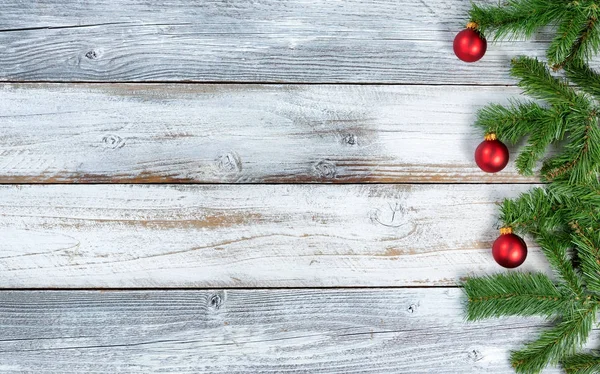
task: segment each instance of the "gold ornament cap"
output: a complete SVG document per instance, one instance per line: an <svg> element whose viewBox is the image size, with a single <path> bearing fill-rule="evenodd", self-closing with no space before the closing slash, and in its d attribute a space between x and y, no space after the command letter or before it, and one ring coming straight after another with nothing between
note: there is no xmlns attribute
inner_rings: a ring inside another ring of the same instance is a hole
<svg viewBox="0 0 600 374"><path fill-rule="evenodd" d="M484 138L487 141L492 141L497 139L497 137L495 133L489 133L485 135Z"/></svg>
<svg viewBox="0 0 600 374"><path fill-rule="evenodd" d="M512 232L513 232L511 227L504 227L500 228L500 233L501 235L512 234Z"/></svg>
<svg viewBox="0 0 600 374"><path fill-rule="evenodd" d="M466 28L469 29L477 30L478 28L478 24L475 22L471 22L473 21L466 23Z"/></svg>

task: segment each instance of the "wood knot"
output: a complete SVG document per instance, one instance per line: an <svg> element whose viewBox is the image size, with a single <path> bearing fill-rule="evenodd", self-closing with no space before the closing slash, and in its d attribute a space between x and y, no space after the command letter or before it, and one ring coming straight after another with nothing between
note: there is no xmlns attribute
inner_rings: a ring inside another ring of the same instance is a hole
<svg viewBox="0 0 600 374"><path fill-rule="evenodd" d="M323 160L314 165L313 169L316 176L320 178L328 179L332 179L336 177L336 165L333 163L326 160Z"/></svg>
<svg viewBox="0 0 600 374"><path fill-rule="evenodd" d="M85 57L90 60L94 60L98 58L100 55L100 53L93 49L85 53Z"/></svg>
<svg viewBox="0 0 600 374"><path fill-rule="evenodd" d="M418 304L411 304L407 309L408 312L412 314L412 313L416 313L415 312L418 308Z"/></svg>
<svg viewBox="0 0 600 374"><path fill-rule="evenodd" d="M357 141L357 136L353 134L346 134L343 138L343 143L352 146L357 144L358 140Z"/></svg>
<svg viewBox="0 0 600 374"><path fill-rule="evenodd" d="M238 173L242 171L242 162L240 156L235 152L231 151L220 155L215 161L217 167L221 172L228 173Z"/></svg>
<svg viewBox="0 0 600 374"><path fill-rule="evenodd" d="M218 293L214 294L209 297L209 306L214 309L218 311L221 307L223 303L224 295L222 295Z"/></svg>
<svg viewBox="0 0 600 374"><path fill-rule="evenodd" d="M468 353L468 357L471 361L475 362L479 361L483 359L483 355L480 351L476 350L473 350Z"/></svg>
<svg viewBox="0 0 600 374"><path fill-rule="evenodd" d="M117 135L111 134L107 134L102 138L102 142L104 147L110 149L115 149L122 148L125 144L125 143L124 139Z"/></svg>
<svg viewBox="0 0 600 374"><path fill-rule="evenodd" d="M388 204L380 208L375 209L371 213L371 221L381 225L387 227L397 228L403 226L409 222L406 216L406 210L400 202L389 202Z"/></svg>

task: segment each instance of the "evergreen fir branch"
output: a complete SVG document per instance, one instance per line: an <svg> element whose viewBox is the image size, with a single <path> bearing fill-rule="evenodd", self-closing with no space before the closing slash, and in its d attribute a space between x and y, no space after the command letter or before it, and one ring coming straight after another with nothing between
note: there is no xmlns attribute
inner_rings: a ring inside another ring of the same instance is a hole
<svg viewBox="0 0 600 374"><path fill-rule="evenodd" d="M508 0L508 2L499 6L481 6L474 4L469 13L471 21L477 23L479 31L493 40L508 38L523 37L529 38L539 29L548 25L558 25L557 33L549 47L547 54L549 60L555 71L569 64L579 64L600 49L600 31L598 25L599 6L592 0L568 1L546 0Z"/></svg>
<svg viewBox="0 0 600 374"><path fill-rule="evenodd" d="M571 63L579 65L585 60L589 59L594 53L597 53L600 46L600 35L597 26L597 16L593 15L587 18L584 28L579 31L579 36L572 46L567 57L561 60L551 60L551 62L555 62L553 66L553 70L558 70Z"/></svg>
<svg viewBox="0 0 600 374"><path fill-rule="evenodd" d="M565 71L567 76L573 83L577 84L579 88L588 93L594 96L596 100L600 100L600 74L588 67L588 66L581 63L576 64L570 64L565 66Z"/></svg>
<svg viewBox="0 0 600 374"><path fill-rule="evenodd" d="M549 364L556 364L563 358L572 355L580 345L585 343L595 321L595 316L597 309L597 305L595 301L587 300L582 303L583 308L564 319L552 328L544 332L538 340L528 343L522 350L511 353L511 363L518 373L538 373L542 370Z"/></svg>
<svg viewBox="0 0 600 374"><path fill-rule="evenodd" d="M581 271L586 284L587 289L594 292L600 292L600 231L593 228L587 228L583 227L577 222L575 221L571 223L573 229L572 240L578 249L578 254L581 264Z"/></svg>
<svg viewBox="0 0 600 374"><path fill-rule="evenodd" d="M583 207L600 208L600 183L593 184L585 184L573 185L563 181L557 181L547 186L546 191L552 200L563 206L569 207L575 209L580 209Z"/></svg>
<svg viewBox="0 0 600 374"><path fill-rule="evenodd" d="M559 216L562 222L567 222L571 230L569 234L582 234L586 231L586 235L600 232L600 186L574 185L570 185L566 183L560 183L556 182L547 187L548 194L554 205L555 214Z"/></svg>
<svg viewBox="0 0 600 374"><path fill-rule="evenodd" d="M547 181L567 180L573 184L590 183L597 179L600 172L600 128L598 124L598 109L594 108L588 97L578 93L565 82L552 76L546 65L534 59L522 57L513 60L512 74L521 79L519 85L524 88L526 93L549 102L553 107L545 108L534 102L524 102L514 101L507 107L495 104L489 105L478 112L477 126L483 129L486 133L493 132L502 140L513 144L529 134L528 144L516 159L516 166L520 173L531 176L538 161L542 158L550 144L558 143L568 134L567 144L563 146L563 152L545 162L541 170L543 178ZM588 76L589 71L575 70Z"/></svg>
<svg viewBox="0 0 600 374"><path fill-rule="evenodd" d="M474 4L469 12L470 20L477 23L480 31L485 35L495 40L508 37L510 38L523 36L529 37L540 28L546 25L555 23L562 19L569 10L568 2L541 0L509 0L507 3L500 6L479 6Z"/></svg>
<svg viewBox="0 0 600 374"><path fill-rule="evenodd" d="M495 133L501 140L514 144L533 131L540 122L545 122L553 118L548 115L548 110L542 107L537 103L531 101L527 102L521 102L514 99L508 108L498 104L491 104L479 110L475 124L479 128L483 129L485 133Z"/></svg>
<svg viewBox="0 0 600 374"><path fill-rule="evenodd" d="M520 79L519 86L523 88L525 93L533 97L544 100L553 105L563 107L567 106L571 110L579 112L588 112L590 109L590 103L586 98L579 94L564 81L553 77L545 64L534 58L530 58L525 56L520 56L512 60L511 75Z"/></svg>
<svg viewBox="0 0 600 374"><path fill-rule="evenodd" d="M600 356L593 354L576 354L565 358L561 360L561 364L567 374L595 374L600 372Z"/></svg>
<svg viewBox="0 0 600 374"><path fill-rule="evenodd" d="M570 237L567 235L559 235L555 233L543 233L535 236L536 241L540 246L544 254L548 260L552 268L559 277L564 285L564 289L570 293L573 298L584 298L584 288L579 276L575 271L571 260L566 251L571 247Z"/></svg>
<svg viewBox="0 0 600 374"><path fill-rule="evenodd" d="M548 61L552 64L554 69L557 69L560 64L565 65L566 61L574 59L573 50L574 46L580 42L582 26L587 25L588 19L584 13L577 11L570 11L565 16L563 20L558 27L556 36L551 43L547 52Z"/></svg>
<svg viewBox="0 0 600 374"><path fill-rule="evenodd" d="M487 133L494 133L503 141L514 144L527 137L527 144L516 159L516 166L521 174L532 174L537 163L553 143L560 147L561 152L545 161L541 169L542 179L551 183L545 188L537 188L515 199L503 201L501 209L501 220L516 231L531 236L539 244L558 280L555 284L546 275L514 273L469 279L463 285L469 298L467 316L469 320L508 315L560 315L556 325L542 334L539 339L528 344L521 351L513 352L511 360L518 373L537 373L549 364L561 363L568 373L585 373L600 372L600 356L575 354L575 350L588 338L600 301L600 108L600 75L584 64L592 55L600 51L600 0L508 0L499 6L472 6L470 17L484 35L496 39L508 37L529 37L544 25L559 26L546 55L554 70L564 68L569 79L580 87L577 91L566 80L553 77L547 65L533 58L521 57L513 59L511 73L525 93L546 103L512 101L509 106L493 104L479 110L476 125Z"/></svg>
<svg viewBox="0 0 600 374"><path fill-rule="evenodd" d="M568 142L564 147L564 152L551 159L547 160L541 171L543 176L548 181L561 180L567 180L572 184L583 184L592 183L597 180L600 173L600 128L598 125L598 113L593 109L585 119L583 125L579 126L571 126Z"/></svg>
<svg viewBox="0 0 600 374"><path fill-rule="evenodd" d="M544 315L549 316L559 313L569 301L559 291L550 279L546 275L539 273L530 274L514 272L479 278L470 278L463 283L468 299L467 319L472 321L492 317L511 315L529 316L534 315Z"/></svg>
<svg viewBox="0 0 600 374"><path fill-rule="evenodd" d="M566 126L562 116L558 115L555 111L547 111L545 116L536 122L537 131L532 131L527 144L520 153L515 162L517 169L522 175L533 175L533 170L537 162L546 152L546 150L551 143L561 139L564 135Z"/></svg>
<svg viewBox="0 0 600 374"><path fill-rule="evenodd" d="M552 201L545 189L537 187L526 193L521 194L517 199L507 199L502 202L500 212L500 219L506 226L510 226L517 231L522 232L538 233L544 231L550 232L559 229L562 222L559 217L555 215L556 211L553 208Z"/></svg>
<svg viewBox="0 0 600 374"><path fill-rule="evenodd" d="M564 288L574 297L583 297L583 285L573 266L568 250L572 245L569 226L565 224L563 211L559 209L557 201L542 188L535 188L531 192L523 194L517 199L505 200L501 207L501 220L506 225L514 228L518 231L530 233L538 243L553 269L559 277Z"/></svg>

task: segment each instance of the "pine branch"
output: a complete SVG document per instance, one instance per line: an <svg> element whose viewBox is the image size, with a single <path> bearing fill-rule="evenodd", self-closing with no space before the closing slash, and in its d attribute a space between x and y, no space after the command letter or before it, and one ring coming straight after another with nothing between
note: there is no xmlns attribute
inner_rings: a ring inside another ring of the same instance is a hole
<svg viewBox="0 0 600 374"><path fill-rule="evenodd" d="M549 109L543 108L539 104L531 102L522 103L517 101L507 108L499 105L491 105L479 111L476 125L488 132L495 132L500 139L514 143L529 133L528 144L516 160L516 166L522 174L532 174L536 163L545 153L548 146L561 140L568 133L567 142L562 153L546 161L541 171L546 181L567 180L574 184L589 183L598 179L600 172L600 127L598 123L599 109L595 108L587 97L578 93L564 81L553 77L545 65L535 59L521 57L513 60L512 75L520 79L519 86L524 88L526 94L545 100L553 106ZM580 74L589 74L580 70Z"/></svg>
<svg viewBox="0 0 600 374"><path fill-rule="evenodd" d="M544 332L538 340L528 343L524 349L512 353L511 358L511 363L518 373L538 373L549 364L557 364L562 358L574 354L577 347L585 343L595 321L595 316L597 309L597 304L593 301L588 301L585 305L584 309L579 310L568 319L564 319L554 327Z"/></svg>
<svg viewBox="0 0 600 374"><path fill-rule="evenodd" d="M572 242L577 245L579 258L581 262L581 271L585 281L588 290L596 292L600 292L600 231L593 228L582 228L577 221L571 223L574 232L572 236Z"/></svg>
<svg viewBox="0 0 600 374"><path fill-rule="evenodd" d="M565 358L561 360L561 364L567 374L595 374L600 372L600 356L593 354L576 354Z"/></svg>
<svg viewBox="0 0 600 374"><path fill-rule="evenodd" d="M479 6L474 4L469 13L471 21L478 24L478 30L494 40L521 37L529 38L541 27L558 25L557 32L547 52L548 59L556 71L569 64L579 64L589 58L600 49L600 33L598 26L599 5L594 1L588 0L569 1L547 0L509 0L500 6Z"/></svg>
<svg viewBox="0 0 600 374"><path fill-rule="evenodd" d="M554 23L564 17L569 10L568 4L558 1L536 0L520 1L514 0L510 0L501 6L483 6L473 5L470 11L470 20L477 23L481 32L495 40L505 38L511 38L523 36L529 37L540 28L546 25Z"/></svg>
<svg viewBox="0 0 600 374"><path fill-rule="evenodd" d="M523 88L525 93L533 97L544 100L553 105L561 107L567 106L569 109L581 112L587 112L590 108L590 103L586 98L580 95L564 81L553 77L545 64L533 58L523 56L512 59L511 75L520 79L519 86Z"/></svg>
<svg viewBox="0 0 600 374"><path fill-rule="evenodd" d="M552 268L564 283L564 287L574 298L584 298L583 285L573 266L572 262L567 253L571 245L569 240L569 236L560 236L554 233L544 233L536 235L536 242L540 245L543 252L550 264Z"/></svg>
<svg viewBox="0 0 600 374"><path fill-rule="evenodd" d="M570 80L576 84L584 91L594 96L596 100L600 100L600 75L595 71L591 69L586 65L583 65L580 63L576 64L570 64L565 66L565 72L567 76Z"/></svg>
<svg viewBox="0 0 600 374"><path fill-rule="evenodd" d="M569 301L558 290L549 278L542 273L529 274L515 272L479 278L470 278L463 284L468 298L467 319L472 321L486 318L513 315L527 316L536 315L544 315L549 316L559 313Z"/></svg>
<svg viewBox="0 0 600 374"><path fill-rule="evenodd" d="M588 18L582 30L579 32L579 36L573 44L567 56L560 60L550 60L550 62L554 62L553 69L558 70L571 63L575 63L577 65L581 64L581 62L590 58L592 54L597 53L600 46L600 37L599 32L597 29L597 18L595 15Z"/></svg>
<svg viewBox="0 0 600 374"><path fill-rule="evenodd" d="M543 189L535 188L531 192L523 194L517 199L506 200L502 203L500 220L506 225L514 228L518 231L522 231L532 234L564 286L573 297L583 297L583 285L573 266L572 261L567 252L572 245L569 228L564 221L564 212L558 208L559 203Z"/></svg>
<svg viewBox="0 0 600 374"><path fill-rule="evenodd" d="M537 123L544 122L548 119L547 109L534 102L522 102L513 100L508 108L498 104L491 104L479 110L475 124L479 128L483 129L485 133L495 133L501 140L514 144L533 131Z"/></svg>
<svg viewBox="0 0 600 374"><path fill-rule="evenodd" d="M600 208L600 182L582 185L573 185L563 181L558 181L551 184L546 187L546 192L551 198L554 201L561 205L570 209L579 210L583 207L596 208ZM576 218L570 217L569 221Z"/></svg>
<svg viewBox="0 0 600 374"><path fill-rule="evenodd" d="M564 66L568 60L572 60L574 46L580 44L580 39L582 26L586 25L587 19L586 15L581 12L575 11L569 11L565 16L563 20L558 27L556 35L549 47L547 54L549 62L554 65L553 68L558 70L558 66L562 64Z"/></svg>
<svg viewBox="0 0 600 374"><path fill-rule="evenodd" d="M568 143L564 147L564 152L556 157L547 160L541 171L547 181L562 180L567 180L572 184L587 184L597 182L600 171L600 128L598 124L598 114L594 108L582 121L582 125L576 126L570 126L570 133L568 137ZM579 117L580 113L576 113L575 116Z"/></svg>
<svg viewBox="0 0 600 374"><path fill-rule="evenodd" d="M531 131L527 144L520 153L515 162L518 172L524 175L533 175L533 170L537 162L546 152L549 145L561 139L564 135L566 126L562 116L555 111L546 111L546 115L536 122L537 128L535 131Z"/></svg>
<svg viewBox="0 0 600 374"><path fill-rule="evenodd" d="M538 188L516 199L503 201L500 220L517 231L529 235L539 244L558 280L555 284L544 274L511 273L466 280L464 287L469 299L467 314L469 320L508 315L558 315L557 324L521 350L512 354L511 360L518 373L537 373L547 365L560 362L568 373L584 374L600 372L600 356L575 354L575 350L585 342L594 322L597 309L600 304L600 135L600 75L584 64L592 55L600 51L600 0L509 0L498 6L472 6L470 17L484 35L497 39L508 37L529 37L544 25L559 26L547 52L548 60L554 70L564 68L569 79L579 86L580 91L572 88L566 80L553 77L547 65L532 58L522 57L513 59L511 73L525 93L547 103L512 101L509 106L491 105L479 110L476 125L487 133L495 133L500 140L515 144L527 137L527 144L516 159L516 166L521 174L530 174L551 145L558 145L561 152L545 161L541 169L542 178L551 183L544 189Z"/></svg>
<svg viewBox="0 0 600 374"><path fill-rule="evenodd" d="M552 232L560 229L563 223L559 216L555 215L554 202L553 197L549 196L545 189L537 187L526 193L521 194L517 199L507 199L502 202L500 212L500 219L506 226L510 226L517 231L529 233Z"/></svg>

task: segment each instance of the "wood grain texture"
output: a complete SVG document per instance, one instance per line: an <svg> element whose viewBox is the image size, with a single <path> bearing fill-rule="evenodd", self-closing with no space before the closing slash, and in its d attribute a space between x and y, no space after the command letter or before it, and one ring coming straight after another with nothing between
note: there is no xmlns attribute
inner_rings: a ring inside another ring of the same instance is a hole
<svg viewBox="0 0 600 374"><path fill-rule="evenodd" d="M0 35L0 81L150 81L321 82L492 84L515 84L508 74L510 58L521 53L543 57L551 36L543 32L531 41L504 42L491 45L483 61L475 64L464 64L453 55L452 39L465 25L470 2L450 0L347 0L343 1L315 0L201 1L175 0L164 2L125 0L74 1L70 0L3 0ZM484 0L477 3L497 3L497 0Z"/></svg>
<svg viewBox="0 0 600 374"><path fill-rule="evenodd" d="M536 178L518 176L512 161L507 169L497 174L484 174L473 162L473 153L483 134L472 126L478 109L490 102L505 103L520 93L517 88L495 87L321 85L203 85L157 84L0 84L0 106L2 110L0 141L0 183L204 183L280 183L315 182L328 183L373 182L481 183L536 182Z"/></svg>
<svg viewBox="0 0 600 374"><path fill-rule="evenodd" d="M425 373L513 373L508 360L509 351L534 338L547 323L537 318L491 320L480 323L464 323L463 295L460 289L342 290L293 290L104 292L0 292L0 373L113 373L117 372L140 373ZM557 373L561 371L550 369L543 373Z"/></svg>
<svg viewBox="0 0 600 374"><path fill-rule="evenodd" d="M491 244L497 236L497 202L529 189L531 185L231 185L199 186L167 185L105 185L83 186L60 185L38 186L0 186L0 287L10 288L213 287L273 287L414 286L455 285L462 276L500 271L490 255ZM530 242L530 256L520 270L546 270L546 260Z"/></svg>

